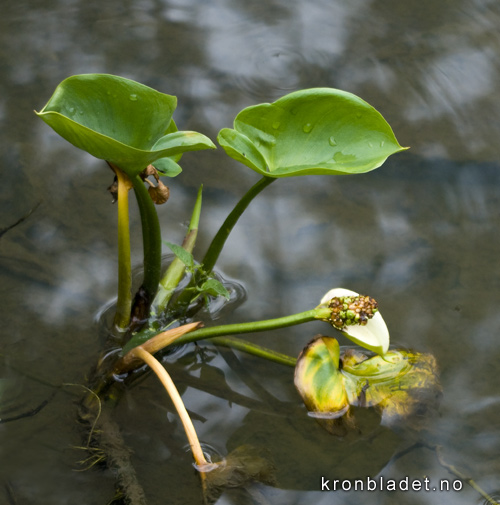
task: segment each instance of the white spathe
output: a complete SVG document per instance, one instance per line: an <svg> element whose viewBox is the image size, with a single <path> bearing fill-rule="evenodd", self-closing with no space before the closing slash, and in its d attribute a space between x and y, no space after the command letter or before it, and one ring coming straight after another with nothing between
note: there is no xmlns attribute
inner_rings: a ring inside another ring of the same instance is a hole
<svg viewBox="0 0 500 505"><path fill-rule="evenodd" d="M390 340L389 332L384 320L378 310L373 317L369 319L366 325L350 325L341 330L343 334L357 344L378 354L383 355L388 351ZM360 296L358 293L344 288L334 288L326 293L321 300L320 306L326 307L332 298L344 297L348 296L355 297Z"/></svg>

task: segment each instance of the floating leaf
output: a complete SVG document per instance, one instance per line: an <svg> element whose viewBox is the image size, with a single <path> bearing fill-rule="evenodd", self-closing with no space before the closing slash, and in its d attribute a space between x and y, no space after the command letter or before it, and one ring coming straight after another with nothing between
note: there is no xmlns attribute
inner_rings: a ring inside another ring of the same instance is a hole
<svg viewBox="0 0 500 505"><path fill-rule="evenodd" d="M272 178L302 175L327 174L353 174L367 172L379 167L390 155L405 149L399 145L390 126L377 110L357 96L347 92L329 88L313 88L290 93L271 104L265 103L244 109L235 117L234 129L222 128L217 139L228 155L259 173Z"/></svg>
<svg viewBox="0 0 500 505"><path fill-rule="evenodd" d="M414 428L419 429L426 418L426 412L433 412L441 391L438 379L436 360L432 355L400 350L389 351L383 356L368 356L365 352L349 349L342 354L335 338L318 336L302 351L297 363L295 373L295 385L307 408L323 427L331 433L342 436L355 426L350 407L374 407L382 414L382 424L389 426L407 423Z"/></svg>
<svg viewBox="0 0 500 505"><path fill-rule="evenodd" d="M176 107L177 99L173 96L167 95L131 80L116 76L104 74L84 74L70 77L61 82L44 108L37 114L60 135L74 145L98 158L105 160L116 165L131 177L139 173L151 163L164 175L173 176L182 171L176 162L183 152L216 147L207 137L196 132L186 131L178 131L172 119L172 114Z"/></svg>
<svg viewBox="0 0 500 505"><path fill-rule="evenodd" d="M329 337L317 336L313 341L309 343L299 356L295 370L294 383L311 415L317 418L321 425L332 434L345 435L345 429L342 417L349 411L349 401L345 384L346 379L339 369L340 351L337 340ZM345 420L349 421L349 415Z"/></svg>

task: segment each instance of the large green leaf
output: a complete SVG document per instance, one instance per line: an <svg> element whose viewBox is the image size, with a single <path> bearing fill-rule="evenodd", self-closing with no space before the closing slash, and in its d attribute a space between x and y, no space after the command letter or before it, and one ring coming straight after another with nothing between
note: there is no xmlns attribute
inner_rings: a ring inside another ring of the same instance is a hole
<svg viewBox="0 0 500 505"><path fill-rule="evenodd" d="M383 356L369 356L365 352L349 349L341 354L338 342L332 337L318 336L303 350L297 362L295 373L295 385L308 409L329 432L338 435L343 435L356 425L350 407L374 407L381 413L383 425L390 426L403 423L418 429L426 419L425 412L433 410L441 391L438 379L436 360L432 355L401 350L391 350Z"/></svg>
<svg viewBox="0 0 500 505"><path fill-rule="evenodd" d="M300 175L327 174L351 174L367 172L380 166L392 154L405 149L399 145L391 128L378 111L358 97L350 93L330 88L312 88L291 93L271 104L265 103L244 109L236 117L233 129L224 128L219 132L218 141L228 155L263 175L275 178Z"/></svg>
<svg viewBox="0 0 500 505"><path fill-rule="evenodd" d="M74 145L98 158L103 159L116 165L130 176L138 175L148 164L154 164L163 175L174 176L182 170L176 163L183 152L216 147L209 139L200 133L189 131L178 132L172 119L172 114L176 107L177 99L173 96L167 95L134 81L116 76L104 74L84 74L70 77L61 82L44 108L37 114L60 135Z"/></svg>

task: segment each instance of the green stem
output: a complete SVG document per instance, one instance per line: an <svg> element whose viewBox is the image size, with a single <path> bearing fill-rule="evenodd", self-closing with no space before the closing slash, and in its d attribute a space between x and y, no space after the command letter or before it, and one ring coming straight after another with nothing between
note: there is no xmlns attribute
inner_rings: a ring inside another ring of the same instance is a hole
<svg viewBox="0 0 500 505"><path fill-rule="evenodd" d="M218 258L231 231L244 211L255 197L265 188L276 179L264 176L253 186L246 193L236 205L226 219L213 239L201 263L202 268L204 273L209 275L213 269ZM187 314L186 309L193 300L193 296L197 296L197 294L193 294L192 290L186 289L175 302L175 306L172 311L176 315L191 316L194 314ZM199 279L195 275L189 284L188 289L194 287ZM192 312L197 312L197 308Z"/></svg>
<svg viewBox="0 0 500 505"><path fill-rule="evenodd" d="M153 304L157 314L161 314L165 310L170 299L174 291L177 287L185 272L186 266L177 256L172 262L161 280L158 292ZM200 186L188 229L187 233L181 246L187 251L192 253L196 241L199 224L202 200L202 186Z"/></svg>
<svg viewBox="0 0 500 505"><path fill-rule="evenodd" d="M117 199L118 207L118 287L116 311L114 321L115 326L121 330L125 330L128 326L130 321L131 307L132 303L131 294L132 285L131 270L130 236L129 223L129 215L128 194L131 184L129 179L118 167L111 165L117 177L118 189L118 195Z"/></svg>
<svg viewBox="0 0 500 505"><path fill-rule="evenodd" d="M140 176L136 175L132 180L134 190L138 204L141 218L143 239L144 259L144 279L140 291L143 289L146 301L146 316L149 311L149 307L157 291L161 275L161 232L157 213L153 202Z"/></svg>
<svg viewBox="0 0 500 505"><path fill-rule="evenodd" d="M238 338L226 337L213 337L210 342L216 345L233 348L258 357L263 358L276 363L288 366L295 367L297 359L281 353Z"/></svg>
<svg viewBox="0 0 500 505"><path fill-rule="evenodd" d="M277 179L265 176L261 180L256 183L240 200L228 216L212 241L203 259L202 264L204 269L208 274L212 271L226 241L231 231L244 211L255 197L265 188Z"/></svg>
<svg viewBox="0 0 500 505"><path fill-rule="evenodd" d="M324 320L330 316L331 311L327 308L317 308L311 310L296 314L275 319L225 325L218 326L206 327L196 330L185 335L175 341L175 345L179 345L209 338L229 335L267 331L287 327L312 321L317 319Z"/></svg>

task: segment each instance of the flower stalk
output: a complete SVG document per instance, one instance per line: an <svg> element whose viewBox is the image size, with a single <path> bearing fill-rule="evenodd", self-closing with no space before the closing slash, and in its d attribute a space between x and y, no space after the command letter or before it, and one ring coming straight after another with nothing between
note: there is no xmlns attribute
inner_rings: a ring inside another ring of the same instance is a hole
<svg viewBox="0 0 500 505"><path fill-rule="evenodd" d="M201 328L183 336L176 340L176 344L184 344L210 338L230 335L234 335L257 332L269 331L292 326L316 320L322 320L327 321L331 312L328 308L319 307L318 308L295 314L274 319L251 322L239 323Z"/></svg>

